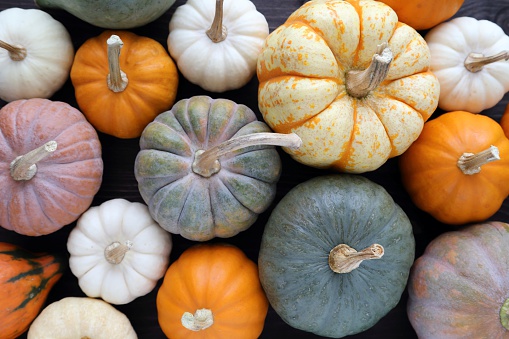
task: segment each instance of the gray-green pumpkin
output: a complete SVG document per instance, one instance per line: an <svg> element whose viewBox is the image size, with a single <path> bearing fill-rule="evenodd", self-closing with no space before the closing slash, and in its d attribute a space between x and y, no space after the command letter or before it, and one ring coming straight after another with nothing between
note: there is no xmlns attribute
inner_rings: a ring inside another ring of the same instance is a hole
<svg viewBox="0 0 509 339"><path fill-rule="evenodd" d="M141 195L146 203L153 218L166 230L191 240L205 241L215 237L227 238L247 229L255 222L259 214L266 210L275 197L276 185L281 173L281 160L274 145L293 147L300 145L301 139L295 134L284 135L272 133L266 124L257 120L255 113L246 106L226 99L213 99L207 96L196 96L178 101L170 110L161 114L143 130L140 140L140 150L135 161L135 175Z"/></svg>
<svg viewBox="0 0 509 339"><path fill-rule="evenodd" d="M298 185L285 195L272 212L264 231L258 261L261 282L271 305L282 319L293 327L323 336L339 338L361 332L371 327L397 305L405 288L415 253L415 242L410 222L406 215L383 187L362 176L340 174L317 177Z"/></svg>

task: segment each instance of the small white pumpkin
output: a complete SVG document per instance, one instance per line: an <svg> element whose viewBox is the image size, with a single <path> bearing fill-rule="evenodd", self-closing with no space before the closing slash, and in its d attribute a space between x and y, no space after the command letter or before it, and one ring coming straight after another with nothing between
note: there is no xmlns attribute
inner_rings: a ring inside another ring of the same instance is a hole
<svg viewBox="0 0 509 339"><path fill-rule="evenodd" d="M79 285L83 292L90 297L99 297L112 304L125 304L152 291L159 279L163 277L169 263L169 257L172 246L171 235L160 227L152 218L146 205L117 198L105 202L98 206L91 207L78 219L76 227L70 233L67 244L67 248L70 254L69 265L72 272L78 279Z"/></svg>
<svg viewBox="0 0 509 339"><path fill-rule="evenodd" d="M23 9L14 7L0 11L0 99L8 102L20 99L39 98L49 98L64 85L67 80L74 57L74 48L69 34L65 26L44 11L37 9Z"/></svg>
<svg viewBox="0 0 509 339"><path fill-rule="evenodd" d="M425 36L431 55L431 70L438 78L440 85L439 107L446 111L464 110L474 113L478 113L497 104L509 90L509 38L500 26L488 20L480 20L470 17L459 17L434 27Z"/></svg>
<svg viewBox="0 0 509 339"><path fill-rule="evenodd" d="M137 339L137 335L135 331L126 315L116 309L111 305L99 299L95 299L83 297L66 297L50 304L41 312L31 325L27 334L27 339L45 339L49 338L54 339L84 338L103 339Z"/></svg>
<svg viewBox="0 0 509 339"><path fill-rule="evenodd" d="M177 63L178 68L185 78L192 83L208 91L215 92L221 92L240 88L249 82L256 72L256 64L258 55L269 32L268 24L264 15L257 11L255 5L249 0L215 0L189 0L183 5L178 7L172 17L169 24L168 49L172 57Z"/></svg>

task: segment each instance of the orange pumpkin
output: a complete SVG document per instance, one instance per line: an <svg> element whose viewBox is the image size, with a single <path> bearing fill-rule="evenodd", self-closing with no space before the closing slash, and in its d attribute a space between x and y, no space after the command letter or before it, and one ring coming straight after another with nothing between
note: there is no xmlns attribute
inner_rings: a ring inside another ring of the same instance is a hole
<svg viewBox="0 0 509 339"><path fill-rule="evenodd" d="M157 295L157 308L159 324L168 338L176 339L183 338L189 339L200 338L220 338L253 339L258 337L262 331L269 304L259 280L257 265L252 261L238 248L228 244L199 244L188 249L169 267Z"/></svg>
<svg viewBox="0 0 509 339"><path fill-rule="evenodd" d="M500 123L501 126L504 131L505 135L509 138L509 103L506 107L504 112L501 118Z"/></svg>
<svg viewBox="0 0 509 339"><path fill-rule="evenodd" d="M509 194L509 140L498 123L487 116L461 111L454 111L442 115L426 123L420 136L400 158L400 170L403 184L416 206L430 214L441 222L453 225L484 221L495 213Z"/></svg>
<svg viewBox="0 0 509 339"><path fill-rule="evenodd" d="M175 101L178 84L178 72L175 64L164 47L158 42L150 38L137 35L127 31L105 31L98 36L89 39L77 50L70 74L77 102L83 113L94 127L101 132L120 138L132 138L139 137L144 128L160 113L170 108Z"/></svg>
<svg viewBox="0 0 509 339"><path fill-rule="evenodd" d="M400 21L405 23L418 30L423 30L428 29L452 17L460 8L464 2L464 0L392 0L378 0L392 7L397 14Z"/></svg>

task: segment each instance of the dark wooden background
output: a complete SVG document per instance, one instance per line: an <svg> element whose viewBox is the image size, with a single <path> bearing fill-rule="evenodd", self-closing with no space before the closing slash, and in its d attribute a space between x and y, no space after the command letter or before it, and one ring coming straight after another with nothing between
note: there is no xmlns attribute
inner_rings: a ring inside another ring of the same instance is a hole
<svg viewBox="0 0 509 339"><path fill-rule="evenodd" d="M122 140L103 134L99 134L103 149L104 169L103 183L93 203L93 206L114 198L124 198L131 201L143 202L139 194L133 172L134 160L139 149L138 139ZM421 255L426 245L439 234L455 228L437 222L428 215L418 210L410 201L401 184L396 159L392 159L377 170L363 175L384 186L394 199L404 210L412 221L417 246L416 256ZM218 239L212 240L231 243L242 249L252 260L256 262L263 228L273 207L292 187L310 178L328 173L328 171L314 169L297 163L280 150L283 166L283 171L274 203L258 220L251 228L234 237L222 240ZM161 281L151 293L128 304L116 307L128 316L140 339L166 338L158 326L155 299ZM372 328L350 338L415 338L416 336L406 316L407 295L405 291L399 304ZM52 234L40 237L26 237L0 228L0 241L9 242L20 245L31 251L44 251L68 255L66 249L67 236L75 224L71 224ZM456 16L469 16L495 22L509 34L509 0L467 0ZM220 94L207 92L188 82L181 76L177 100L197 95L208 95L214 98L227 98L246 105L253 109L262 121L257 104L257 91L258 83L256 77L241 89ZM300 0L252 0L259 11L264 14L269 24L270 32L282 24L291 13L306 1ZM86 23L63 11L51 10L49 12L54 18L63 23L70 33L76 49L87 39L100 34L104 30ZM321 338L312 334L297 330L285 324L272 308L270 308L261 338ZM177 0L175 4L158 20L132 31L140 35L149 36L167 47L168 25L169 21L176 8L185 3L185 0ZM53 302L67 296L84 296L79 287L73 274L68 270L50 293L47 303ZM51 99L67 102L77 108L72 85L69 80ZM173 235L173 248L170 259L172 263L185 250L196 243ZM37 8L32 0L0 0L0 11L12 7ZM496 107L482 112L499 121L509 98L508 94ZM506 199L501 209L490 219L509 222L509 199ZM0 101L0 109L7 103ZM442 112L438 111L432 117L437 116Z"/></svg>

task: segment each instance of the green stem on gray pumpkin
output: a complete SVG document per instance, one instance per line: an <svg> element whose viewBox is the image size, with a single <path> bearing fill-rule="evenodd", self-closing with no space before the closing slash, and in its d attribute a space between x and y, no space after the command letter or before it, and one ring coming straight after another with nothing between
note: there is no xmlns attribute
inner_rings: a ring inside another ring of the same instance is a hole
<svg viewBox="0 0 509 339"><path fill-rule="evenodd" d="M25 59L27 55L27 49L21 46L15 46L0 40L0 48L2 48L8 51L9 57L14 61L21 61Z"/></svg>
<svg viewBox="0 0 509 339"><path fill-rule="evenodd" d="M126 88L128 84L128 80L127 76L120 68L119 55L120 57L120 51L123 46L123 43L119 36L113 34L107 41L107 52L109 69L109 73L107 79L108 88L114 92L122 92Z"/></svg>
<svg viewBox="0 0 509 339"><path fill-rule="evenodd" d="M206 32L207 36L214 42L217 43L222 41L226 39L227 35L227 28L223 24L223 0L216 0L215 15L212 23L210 28Z"/></svg>
<svg viewBox="0 0 509 339"><path fill-rule="evenodd" d="M380 259L384 254L384 248L378 244L374 244L360 251L357 251L351 247L345 244L339 244L330 251L328 260L329 266L334 273L348 273L359 267L363 260Z"/></svg>
<svg viewBox="0 0 509 339"><path fill-rule="evenodd" d="M57 148L57 141L50 141L23 155L17 157L11 162L10 167L10 173L12 178L17 181L29 180L33 178L37 171L37 163L45 158L54 152Z"/></svg>
<svg viewBox="0 0 509 339"><path fill-rule="evenodd" d="M181 318L181 324L186 328L193 331L198 331L203 330L213 325L214 321L212 311L204 308L205 309L200 309L196 310L194 314L185 311Z"/></svg>
<svg viewBox="0 0 509 339"><path fill-rule="evenodd" d="M126 253L132 248L133 244L131 241L128 240L123 243L116 241L113 242L105 248L104 253L105 258L109 263L114 264L120 264L124 258Z"/></svg>
<svg viewBox="0 0 509 339"><path fill-rule="evenodd" d="M379 86L386 78L390 68L390 65L393 59L393 55L387 43L383 43L378 46L370 64L365 70L351 70L346 73L346 89L348 94L356 98L362 98L368 95L373 90Z"/></svg>
<svg viewBox="0 0 509 339"><path fill-rule="evenodd" d="M267 145L287 147L293 149L299 148L302 144L302 140L297 134L293 133L286 134L266 132L264 133L255 133L244 135L227 140L207 150L199 150L195 152L195 157L192 166L192 171L204 177L209 177L219 172L221 167L219 161L220 157L227 154L246 147Z"/></svg>
<svg viewBox="0 0 509 339"><path fill-rule="evenodd" d="M480 53L476 53L472 52L468 55L464 62L464 65L466 69L473 73L481 71L483 67L489 64L503 60L509 60L509 51L503 51L491 56L486 56Z"/></svg>
<svg viewBox="0 0 509 339"><path fill-rule="evenodd" d="M457 161L457 165L464 174L468 175L472 175L480 172L482 166L493 161L500 160L500 156L498 148L492 145L487 149L477 153L463 153Z"/></svg>
<svg viewBox="0 0 509 339"><path fill-rule="evenodd" d="M509 330L509 298L505 300L500 310L500 314L499 312L501 324L505 329Z"/></svg>

